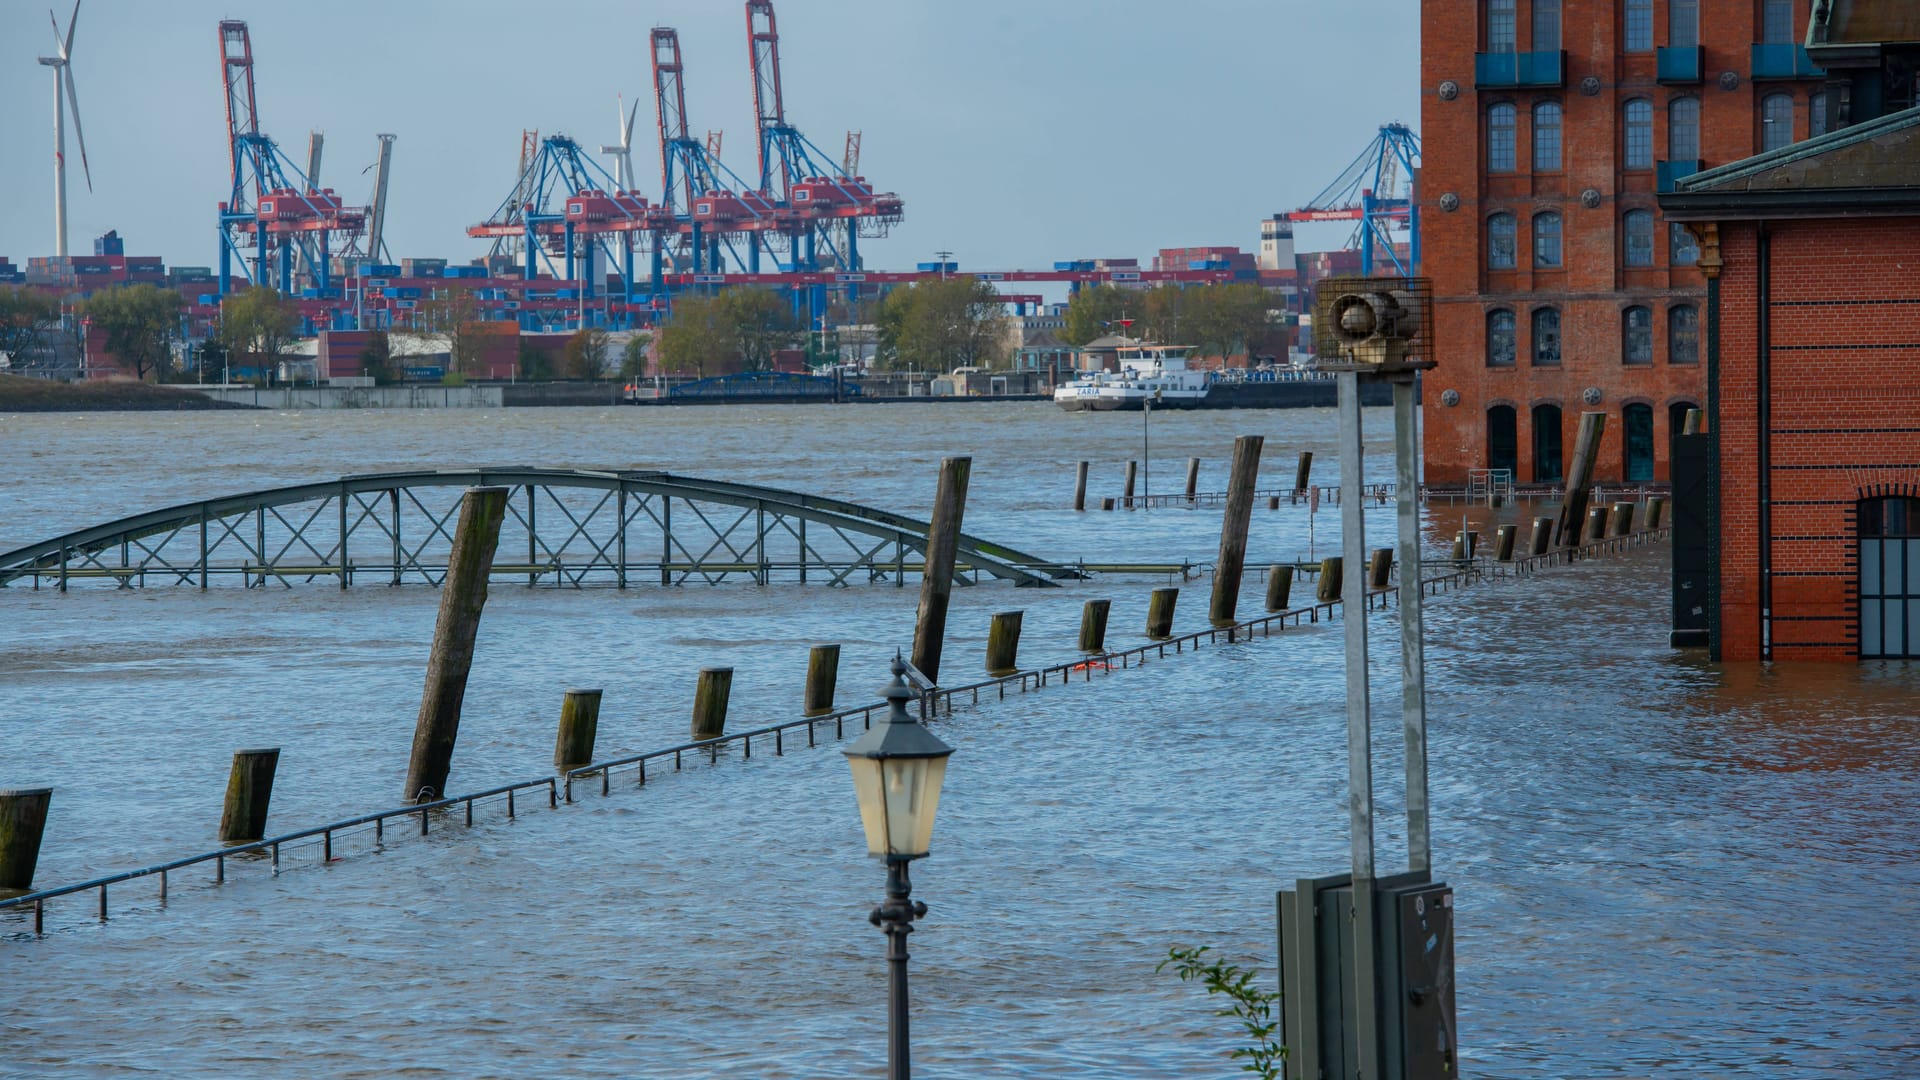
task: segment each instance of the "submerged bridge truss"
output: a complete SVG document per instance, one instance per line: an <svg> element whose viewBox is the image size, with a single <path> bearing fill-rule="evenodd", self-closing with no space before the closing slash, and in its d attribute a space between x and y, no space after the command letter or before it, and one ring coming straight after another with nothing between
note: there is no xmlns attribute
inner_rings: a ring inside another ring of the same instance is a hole
<svg viewBox="0 0 1920 1080"><path fill-rule="evenodd" d="M923 567L928 525L924 521L847 501L756 485L694 478L653 471L597 471L512 467L367 474L184 504L86 528L0 554L0 586L23 580L65 588L77 582L110 582L118 586L243 584L248 587L315 582L439 585L464 489L474 486L504 486L511 489L491 576L554 586L709 583L745 576L758 584L884 582L900 585ZM965 585L986 575L1036 587L1081 574L1077 569L962 534L955 581Z"/></svg>

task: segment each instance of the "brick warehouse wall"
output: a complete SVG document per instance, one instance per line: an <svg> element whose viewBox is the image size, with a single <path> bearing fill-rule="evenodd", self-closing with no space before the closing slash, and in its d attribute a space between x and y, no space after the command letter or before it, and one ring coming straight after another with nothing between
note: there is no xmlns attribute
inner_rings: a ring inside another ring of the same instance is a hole
<svg viewBox="0 0 1920 1080"><path fill-rule="evenodd" d="M1888 494L1920 494L1920 320L1920 218L1775 222L1770 226L1771 458L1772 640L1775 660L1847 660L1858 656L1858 591L1855 516L1859 499ZM1721 647L1726 661L1760 659L1762 639L1759 523L1757 226L1722 224L1721 457Z"/></svg>
<svg viewBox="0 0 1920 1080"><path fill-rule="evenodd" d="M1624 103L1642 97L1653 106L1653 158L1667 159L1669 106L1676 97L1700 101L1700 151L1705 168L1750 156L1762 145L1761 98L1787 91L1795 101L1794 138L1809 136L1809 100L1819 81L1752 80L1751 46L1758 40L1758 0L1701 0L1699 26L1705 53L1699 83L1664 85L1657 80L1657 52L1625 52L1622 0L1564 0L1562 44L1567 54L1563 87L1475 89L1475 53L1484 48L1485 0L1424 0L1422 7L1422 168L1419 180L1424 273L1433 279L1438 367L1430 376L1424 420L1428 480L1440 484L1464 482L1466 470L1488 464L1487 409L1502 404L1516 408L1516 480L1535 480L1531 410L1542 403L1561 407L1562 462L1569 461L1578 412L1599 409L1609 414L1595 478L1608 483L1625 477L1624 407L1644 403L1653 409L1655 480L1668 478L1671 408L1705 401L1705 365L1670 363L1667 310L1690 304L1701 313L1700 357L1705 357L1705 286L1696 268L1670 265L1669 229L1658 213L1655 169L1624 170ZM1532 171L1533 107L1544 100L1562 106L1562 169ZM1500 102L1515 106L1515 170L1491 175L1486 169L1486 113ZM1562 362L1558 367L1532 367L1531 312L1544 305L1561 310ZM1529 221L1545 209L1563 216L1563 268L1534 270ZM1653 267L1624 266L1623 214L1633 208L1655 212ZM1622 312L1631 305L1652 310L1653 364L1623 364ZM1517 219L1516 270L1490 270L1486 263L1486 220L1501 211ZM1508 369L1487 366L1486 322L1495 308L1514 312L1516 364ZM1531 43L1531 3L1518 0L1516 36L1523 50ZM1655 0L1653 45L1668 45L1668 4ZM1805 26L1812 0L1796 0L1796 26ZM1600 392L1598 406L1582 400L1589 388ZM1440 91L1449 81L1458 89L1450 101ZM1597 205L1586 206L1582 193L1597 192ZM1448 389L1460 395L1457 405L1444 404ZM1723 89L1722 74L1732 74L1733 89Z"/></svg>

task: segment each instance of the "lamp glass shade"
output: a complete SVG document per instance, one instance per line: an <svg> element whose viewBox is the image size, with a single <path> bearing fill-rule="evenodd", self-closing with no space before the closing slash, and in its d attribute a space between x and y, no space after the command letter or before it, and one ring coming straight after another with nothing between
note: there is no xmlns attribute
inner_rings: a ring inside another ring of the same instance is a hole
<svg viewBox="0 0 1920 1080"><path fill-rule="evenodd" d="M876 758L848 756L870 856L916 859L927 854L947 762L946 756Z"/></svg>

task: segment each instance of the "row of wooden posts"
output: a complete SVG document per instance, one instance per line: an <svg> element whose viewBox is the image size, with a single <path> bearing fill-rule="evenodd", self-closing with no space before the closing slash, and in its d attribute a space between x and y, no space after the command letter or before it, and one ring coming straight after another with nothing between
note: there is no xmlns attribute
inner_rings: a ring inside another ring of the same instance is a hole
<svg viewBox="0 0 1920 1080"><path fill-rule="evenodd" d="M1086 510L1087 492L1090 462L1083 459L1077 463L1073 508L1076 512ZM1292 489L1296 496L1309 490L1313 453L1309 451L1301 451L1298 458L1295 479ZM1135 508L1135 490L1139 461L1128 460L1125 467L1123 493L1117 504L1127 509ZM1201 461L1200 457L1188 457L1185 479L1184 498L1191 502L1198 499L1198 478ZM1117 502L1114 498L1109 497L1101 499L1101 509L1114 510ZM1278 508L1278 495L1269 498L1269 509Z"/></svg>

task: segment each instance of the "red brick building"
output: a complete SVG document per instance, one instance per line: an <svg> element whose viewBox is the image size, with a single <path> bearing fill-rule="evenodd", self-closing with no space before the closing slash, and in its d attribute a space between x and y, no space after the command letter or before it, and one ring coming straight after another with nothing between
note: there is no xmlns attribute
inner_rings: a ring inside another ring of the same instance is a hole
<svg viewBox="0 0 1920 1080"><path fill-rule="evenodd" d="M1704 285L1692 237L1662 219L1657 199L1678 178L1825 130L1825 89L1800 43L1814 0L1424 0L1422 14L1422 273L1432 279L1440 365L1429 378L1423 413L1428 480L1459 484L1473 468L1510 468L1518 484L1559 481L1579 412L1599 409L1609 414L1594 478L1605 482L1666 480L1670 443L1687 409L1703 403Z"/></svg>
<svg viewBox="0 0 1920 1080"><path fill-rule="evenodd" d="M1702 267L1710 276L1707 364L1709 448L1717 452L1705 539L1709 645L1724 661L1920 658L1920 321L1920 109L1910 108L1693 177L1660 201L1671 218L1688 222L1703 238ZM1868 95L1849 94L1856 117ZM1902 65L1910 93L1916 69Z"/></svg>

